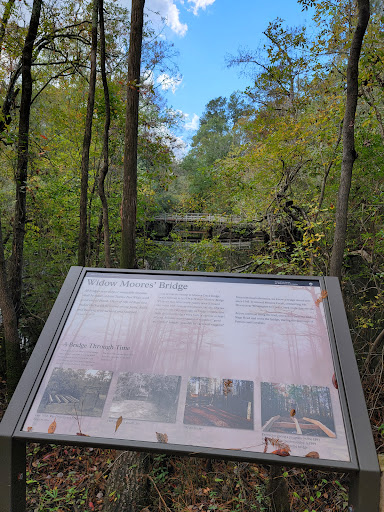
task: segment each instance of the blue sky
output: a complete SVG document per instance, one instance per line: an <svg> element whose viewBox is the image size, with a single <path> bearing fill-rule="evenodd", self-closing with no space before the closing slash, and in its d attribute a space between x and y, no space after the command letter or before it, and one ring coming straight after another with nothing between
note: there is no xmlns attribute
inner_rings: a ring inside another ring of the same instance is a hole
<svg viewBox="0 0 384 512"><path fill-rule="evenodd" d="M151 19L159 19L152 12L158 12L166 18L167 27L163 34L172 41L179 52L177 61L182 79L166 92L169 105L185 114L185 129L184 138L188 133L192 136L207 102L219 96L229 96L234 90L244 90L250 82L246 77L240 75L240 68L227 68L224 57L229 54L236 55L239 46L254 49L260 47L263 41L263 33L269 22L279 17L285 20L287 26L310 25L310 11L302 12L301 6L294 0L272 0L268 2L257 0L146 0L146 10ZM168 84L174 84L171 79Z"/></svg>

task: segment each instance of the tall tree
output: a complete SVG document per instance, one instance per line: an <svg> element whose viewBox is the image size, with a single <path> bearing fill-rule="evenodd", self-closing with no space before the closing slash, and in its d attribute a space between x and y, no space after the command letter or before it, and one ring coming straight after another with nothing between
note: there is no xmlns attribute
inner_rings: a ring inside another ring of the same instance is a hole
<svg viewBox="0 0 384 512"><path fill-rule="evenodd" d="M19 119L18 143L17 148L17 165L15 174L16 190L15 210L13 228L13 237L12 254L10 259L9 284L13 302L17 316L18 318L21 306L22 271L23 263L23 254L26 219L26 205L28 170L28 156L29 136L30 114L33 84L31 70L34 44L36 39L39 25L42 0L34 0L32 9L30 22L23 49L22 56L22 90Z"/></svg>
<svg viewBox="0 0 384 512"><path fill-rule="evenodd" d="M348 60L347 71L347 90L342 134L343 144L343 154L336 212L336 222L333 246L330 264L330 274L341 278L341 273L347 228L348 202L352 179L353 166L357 156L355 148L355 117L358 98L358 94L359 62L363 40L369 20L370 14L370 0L357 0L358 14L358 18L352 41Z"/></svg>
<svg viewBox="0 0 384 512"><path fill-rule="evenodd" d="M23 255L26 219L26 194L28 174L28 157L30 114L33 85L31 71L34 44L36 39L39 25L42 0L34 0L32 9L30 22L22 53L22 92L20 108L17 153L17 165L15 174L16 190L15 210L13 225L13 237L12 252L10 260L8 282L6 270L2 234L2 228L0 223L0 306L3 316L5 342L7 381L8 391L12 394L16 386L21 374L20 342L17 325L21 307L22 278L23 264Z"/></svg>
<svg viewBox="0 0 384 512"><path fill-rule="evenodd" d="M80 205L80 219L79 232L78 255L78 265L85 266L86 262L87 236L87 208L88 186L89 162L89 155L92 132L92 125L95 99L96 77L97 43L98 20L99 0L93 0L92 19L92 36L90 60L91 65L89 83L86 119L85 124L83 144L81 168L81 182Z"/></svg>
<svg viewBox="0 0 384 512"><path fill-rule="evenodd" d="M2 233L1 218L1 210L0 213L0 308L2 315L2 322L4 327L5 349L7 384L8 395L11 396L15 389L21 374L21 369L20 341L18 329L16 313L9 290L7 283L7 276Z"/></svg>
<svg viewBox="0 0 384 512"><path fill-rule="evenodd" d="M99 0L100 32L100 63L103 87L105 107L105 119L103 137L103 162L99 177L98 190L102 206L102 216L104 239L105 266L109 268L113 265L111 263L110 244L110 235L107 198L105 192L105 179L107 175L109 167L109 132L111 117L110 99L109 90L106 73L105 36L104 17L104 11L103 0Z"/></svg>
<svg viewBox="0 0 384 512"><path fill-rule="evenodd" d="M145 0L132 0L130 39L128 58L127 92L125 134L123 193L121 211L122 232L121 247L121 267L126 268L134 268L136 265L136 249L135 245L136 229L137 195L137 156L138 134L139 97L140 77L140 71L143 29L144 8Z"/></svg>

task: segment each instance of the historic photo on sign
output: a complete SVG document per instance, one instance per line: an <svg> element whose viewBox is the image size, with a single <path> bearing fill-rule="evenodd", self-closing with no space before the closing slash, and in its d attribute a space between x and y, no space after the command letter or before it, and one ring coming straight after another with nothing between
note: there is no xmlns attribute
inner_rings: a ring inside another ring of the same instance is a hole
<svg viewBox="0 0 384 512"><path fill-rule="evenodd" d="M273 432L289 434L296 434L310 436L336 438L330 391L328 387L261 382L261 403L263 432Z"/></svg>
<svg viewBox="0 0 384 512"><path fill-rule="evenodd" d="M170 375L156 375L126 372L119 375L117 386L110 410L109 416L113 418L120 418L153 421L172 423L176 422L176 416L180 387L181 377Z"/></svg>
<svg viewBox="0 0 384 512"><path fill-rule="evenodd" d="M90 416L101 417L112 376L112 372L100 370L63 368L54 368L45 390L38 409L39 413L47 413L69 415L77 417L80 416Z"/></svg>
<svg viewBox="0 0 384 512"><path fill-rule="evenodd" d="M190 377L188 384L184 420L184 424L208 426L242 429L253 429L253 382L244 380L211 378L203 377Z"/></svg>

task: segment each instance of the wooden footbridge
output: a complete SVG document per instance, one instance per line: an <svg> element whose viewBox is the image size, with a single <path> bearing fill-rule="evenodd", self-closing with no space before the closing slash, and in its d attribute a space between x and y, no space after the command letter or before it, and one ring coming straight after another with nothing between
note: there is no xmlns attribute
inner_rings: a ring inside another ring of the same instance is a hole
<svg viewBox="0 0 384 512"><path fill-rule="evenodd" d="M321 422L318 420L306 417L299 419L295 417L283 417L278 415L269 419L262 428L263 432L269 432L267 431L286 433L294 433L302 435L303 431L308 435L324 435L332 438L336 438L336 434Z"/></svg>
<svg viewBox="0 0 384 512"><path fill-rule="evenodd" d="M249 224L249 221L244 220L241 216L231 215L212 214L206 213L187 213L183 214L169 213L164 213L154 217L153 221L158 221L174 223L193 223L206 222L214 224L223 224L227 225L240 224Z"/></svg>
<svg viewBox="0 0 384 512"><path fill-rule="evenodd" d="M205 213L162 213L154 217L146 223L146 232L148 237L162 244L174 244L174 236L179 237L178 243L187 243L198 242L202 240L215 240L227 247L233 249L247 250L251 249L252 245L264 242L264 238L265 234L259 229L259 225L255 222L249 221L238 215L228 215Z"/></svg>

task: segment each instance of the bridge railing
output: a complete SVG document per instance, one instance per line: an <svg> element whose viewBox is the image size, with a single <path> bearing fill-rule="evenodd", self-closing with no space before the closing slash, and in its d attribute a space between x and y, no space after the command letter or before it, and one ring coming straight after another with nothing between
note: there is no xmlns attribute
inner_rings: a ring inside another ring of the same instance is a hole
<svg viewBox="0 0 384 512"><path fill-rule="evenodd" d="M246 222L241 216L233 215L224 215L204 213L195 213L181 214L163 213L165 214L156 215L154 218L155 221L173 222L198 222L196 221L235 224Z"/></svg>

